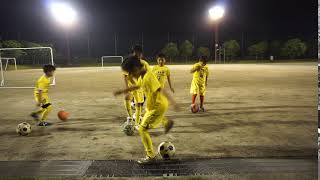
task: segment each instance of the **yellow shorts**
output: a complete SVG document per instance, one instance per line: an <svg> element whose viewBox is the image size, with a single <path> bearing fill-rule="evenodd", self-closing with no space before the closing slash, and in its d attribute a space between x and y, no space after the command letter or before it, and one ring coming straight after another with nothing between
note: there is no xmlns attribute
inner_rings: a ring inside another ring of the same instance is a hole
<svg viewBox="0 0 320 180"><path fill-rule="evenodd" d="M157 104L155 108L151 110L146 109L146 112L144 116L140 125L145 128L148 129L152 128L156 128L161 122L161 124L165 124L167 120L165 116L164 116L166 112L168 109L168 103L164 103L162 104Z"/></svg>
<svg viewBox="0 0 320 180"><path fill-rule="evenodd" d="M41 103L43 105L50 103L50 99L49 99L48 95L44 94L42 94L42 101L40 102L37 94L34 94L35 101L38 103Z"/></svg>
<svg viewBox="0 0 320 180"><path fill-rule="evenodd" d="M193 81L192 80L190 91L191 94L197 94L203 96L205 95L206 91L206 85L203 83L197 83Z"/></svg>
<svg viewBox="0 0 320 180"><path fill-rule="evenodd" d="M131 92L132 97L133 96L135 104L136 103L143 103L144 101L144 94L142 89L141 89Z"/></svg>

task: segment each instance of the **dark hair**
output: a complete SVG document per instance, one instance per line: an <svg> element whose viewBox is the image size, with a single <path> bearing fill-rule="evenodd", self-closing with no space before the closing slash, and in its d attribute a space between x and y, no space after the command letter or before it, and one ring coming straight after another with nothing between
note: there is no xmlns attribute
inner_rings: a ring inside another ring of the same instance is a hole
<svg viewBox="0 0 320 180"><path fill-rule="evenodd" d="M166 58L166 55L162 53L159 53L158 56L160 58Z"/></svg>
<svg viewBox="0 0 320 180"><path fill-rule="evenodd" d="M137 52L142 53L143 51L143 49L141 45L137 44L132 47L132 52Z"/></svg>
<svg viewBox="0 0 320 180"><path fill-rule="evenodd" d="M47 64L43 66L43 72L46 73L51 72L56 70L56 67L55 66L50 64Z"/></svg>
<svg viewBox="0 0 320 180"><path fill-rule="evenodd" d="M128 73L132 73L135 69L139 69L143 67L143 65L141 63L139 58L135 56L131 56L127 58L122 62L121 66L122 70L128 72Z"/></svg>
<svg viewBox="0 0 320 180"><path fill-rule="evenodd" d="M208 57L206 56L201 56L200 59L200 61L205 62L207 62L208 61Z"/></svg>

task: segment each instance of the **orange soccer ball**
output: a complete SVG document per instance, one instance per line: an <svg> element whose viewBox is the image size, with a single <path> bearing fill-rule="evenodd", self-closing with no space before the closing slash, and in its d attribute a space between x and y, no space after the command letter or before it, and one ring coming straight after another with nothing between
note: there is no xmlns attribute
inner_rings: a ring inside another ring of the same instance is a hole
<svg viewBox="0 0 320 180"><path fill-rule="evenodd" d="M69 117L69 113L63 110L62 110L58 112L58 118L63 121L67 121L67 120Z"/></svg>
<svg viewBox="0 0 320 180"><path fill-rule="evenodd" d="M191 112L193 113L197 113L199 111L199 107L198 104L192 104L191 107Z"/></svg>

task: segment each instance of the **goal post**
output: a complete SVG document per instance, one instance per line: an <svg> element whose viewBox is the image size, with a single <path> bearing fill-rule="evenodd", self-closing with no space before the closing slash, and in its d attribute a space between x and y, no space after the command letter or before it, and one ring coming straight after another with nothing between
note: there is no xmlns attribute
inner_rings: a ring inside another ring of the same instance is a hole
<svg viewBox="0 0 320 180"><path fill-rule="evenodd" d="M124 59L123 56L102 56L101 59L101 67L104 68L106 64L105 61L109 61L107 62L113 64L118 64L120 60L120 63L122 63Z"/></svg>
<svg viewBox="0 0 320 180"><path fill-rule="evenodd" d="M0 61L4 60L2 61L6 61L5 67L4 70L5 72L7 70L8 66L10 60L13 61L15 69L16 71L17 69L16 58L14 58L2 57L0 60Z"/></svg>
<svg viewBox="0 0 320 180"><path fill-rule="evenodd" d="M48 58L46 63L41 63L44 64L50 64L54 65L53 53L53 49L50 47L30 47L26 48L0 48L0 69L1 79L0 88L34 88L34 86L23 86L25 85L19 86L7 86L7 79L5 73L6 70L7 72L7 69L9 61L10 60L14 61L15 69L16 70L18 70L17 65L17 59L19 62L19 58L15 57L7 57L7 53L8 54L16 54L13 52L18 52L25 55L26 53L24 52L32 51L29 56L37 56L35 55L34 55L36 51L33 50L38 50L40 51L36 53L42 53L42 50L46 50L50 53L48 53ZM51 85L55 85L56 84L56 80L55 75L52 79ZM4 62L2 61L6 61L5 68L4 66ZM4 54L6 57L2 57Z"/></svg>

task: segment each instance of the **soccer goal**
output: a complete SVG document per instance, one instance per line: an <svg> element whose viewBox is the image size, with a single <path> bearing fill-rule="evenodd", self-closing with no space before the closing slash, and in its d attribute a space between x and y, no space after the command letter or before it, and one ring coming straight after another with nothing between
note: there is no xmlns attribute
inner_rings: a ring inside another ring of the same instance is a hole
<svg viewBox="0 0 320 180"><path fill-rule="evenodd" d="M8 65L10 61L13 61L14 65L13 63L14 67L14 69L17 70L16 59L17 58L12 58L2 57L0 60L1 61L6 61L4 70L5 72L8 68Z"/></svg>
<svg viewBox="0 0 320 180"><path fill-rule="evenodd" d="M53 51L51 47L30 47L28 48L0 48L0 71L1 79L0 88L34 88L34 85L37 78L40 77L43 72L39 69L45 64L50 64L54 65L53 55ZM8 70L11 61L14 66L15 71ZM57 80L53 76L52 80L51 85L55 85Z"/></svg>
<svg viewBox="0 0 320 180"><path fill-rule="evenodd" d="M106 66L113 66L120 65L123 61L124 57L123 59L123 56L102 56L101 59L101 67L104 68Z"/></svg>

